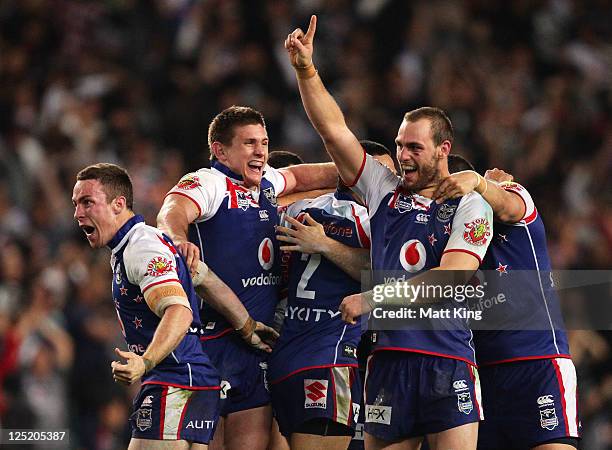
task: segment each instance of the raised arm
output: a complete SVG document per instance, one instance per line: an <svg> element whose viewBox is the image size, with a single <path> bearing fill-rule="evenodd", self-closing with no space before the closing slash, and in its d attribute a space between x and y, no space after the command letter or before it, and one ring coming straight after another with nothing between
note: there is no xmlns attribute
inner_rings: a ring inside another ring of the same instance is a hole
<svg viewBox="0 0 612 450"><path fill-rule="evenodd" d="M312 15L306 34L299 28L288 35L285 44L290 61L296 72L299 89L304 107L309 118L314 127L324 141L325 147L336 164L339 174L347 185L352 185L358 176L364 162L364 152L356 137L347 126L342 112L336 102L326 89L314 66L312 59L313 49L313 40L316 29L316 16Z"/></svg>

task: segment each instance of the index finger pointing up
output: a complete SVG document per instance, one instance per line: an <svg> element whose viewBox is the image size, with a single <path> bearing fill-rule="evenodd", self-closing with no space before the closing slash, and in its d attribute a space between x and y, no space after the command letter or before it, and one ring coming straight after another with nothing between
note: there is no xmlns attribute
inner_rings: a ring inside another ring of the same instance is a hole
<svg viewBox="0 0 612 450"><path fill-rule="evenodd" d="M307 42L312 42L316 29L317 18L316 15L312 15L310 21L308 29L304 37L304 41Z"/></svg>

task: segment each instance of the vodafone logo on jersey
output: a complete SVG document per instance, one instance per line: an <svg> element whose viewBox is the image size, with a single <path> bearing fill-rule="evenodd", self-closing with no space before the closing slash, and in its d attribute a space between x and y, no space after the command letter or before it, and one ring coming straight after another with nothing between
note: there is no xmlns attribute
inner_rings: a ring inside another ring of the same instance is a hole
<svg viewBox="0 0 612 450"><path fill-rule="evenodd" d="M274 247L272 242L270 238L264 238L260 244L258 250L258 259L260 264L264 270L269 270L272 268L274 261Z"/></svg>
<svg viewBox="0 0 612 450"><path fill-rule="evenodd" d="M417 239L413 239L406 242L401 248L399 256L400 262L403 268L408 272L413 273L422 270L426 262L426 251L424 245Z"/></svg>

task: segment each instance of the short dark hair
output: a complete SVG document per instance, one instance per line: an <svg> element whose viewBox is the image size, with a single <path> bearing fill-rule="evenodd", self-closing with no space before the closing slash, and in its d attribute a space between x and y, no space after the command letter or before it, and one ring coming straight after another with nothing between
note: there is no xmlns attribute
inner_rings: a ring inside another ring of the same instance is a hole
<svg viewBox="0 0 612 450"><path fill-rule="evenodd" d="M404 121L415 122L422 119L427 119L430 121L431 135L435 146L440 146L446 139L452 144L454 137L454 133L451 121L447 114L442 109L435 107L423 107L407 112L404 117Z"/></svg>
<svg viewBox="0 0 612 450"><path fill-rule="evenodd" d="M450 174L454 173L467 170L475 170L474 167L467 159L460 155L456 154L448 154L448 167Z"/></svg>
<svg viewBox="0 0 612 450"><path fill-rule="evenodd" d="M257 124L261 125L265 128L266 127L263 115L258 111L250 107L233 105L219 113L211 122L208 129L208 145L211 150L210 155L211 160L217 159L212 151L212 142L219 142L225 145L230 145L234 135L234 127L239 126Z"/></svg>
<svg viewBox="0 0 612 450"><path fill-rule="evenodd" d="M120 196L125 196L127 208L133 210L133 189L131 179L129 175L125 169L117 165L108 163L97 163L99 164L90 165L79 171L76 177L77 181L88 180L99 180L107 199L107 203Z"/></svg>
<svg viewBox="0 0 612 450"><path fill-rule="evenodd" d="M397 173L401 172L400 171L400 167L395 154L388 148L384 145L380 143L374 141L368 140L360 140L359 142L362 147L366 153L372 156L382 155L386 155L390 156L392 160Z"/></svg>
<svg viewBox="0 0 612 450"><path fill-rule="evenodd" d="M304 163L303 159L297 154L289 151L279 150L269 152L268 165L274 168L278 169Z"/></svg>

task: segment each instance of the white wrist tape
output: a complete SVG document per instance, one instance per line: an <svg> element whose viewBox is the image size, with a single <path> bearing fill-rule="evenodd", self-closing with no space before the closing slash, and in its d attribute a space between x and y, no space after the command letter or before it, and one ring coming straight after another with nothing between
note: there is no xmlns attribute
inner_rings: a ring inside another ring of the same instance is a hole
<svg viewBox="0 0 612 450"><path fill-rule="evenodd" d="M207 274L209 269L207 265L202 261L200 261L199 260L197 269L195 274L193 277L193 284L194 286L198 286L202 284Z"/></svg>

